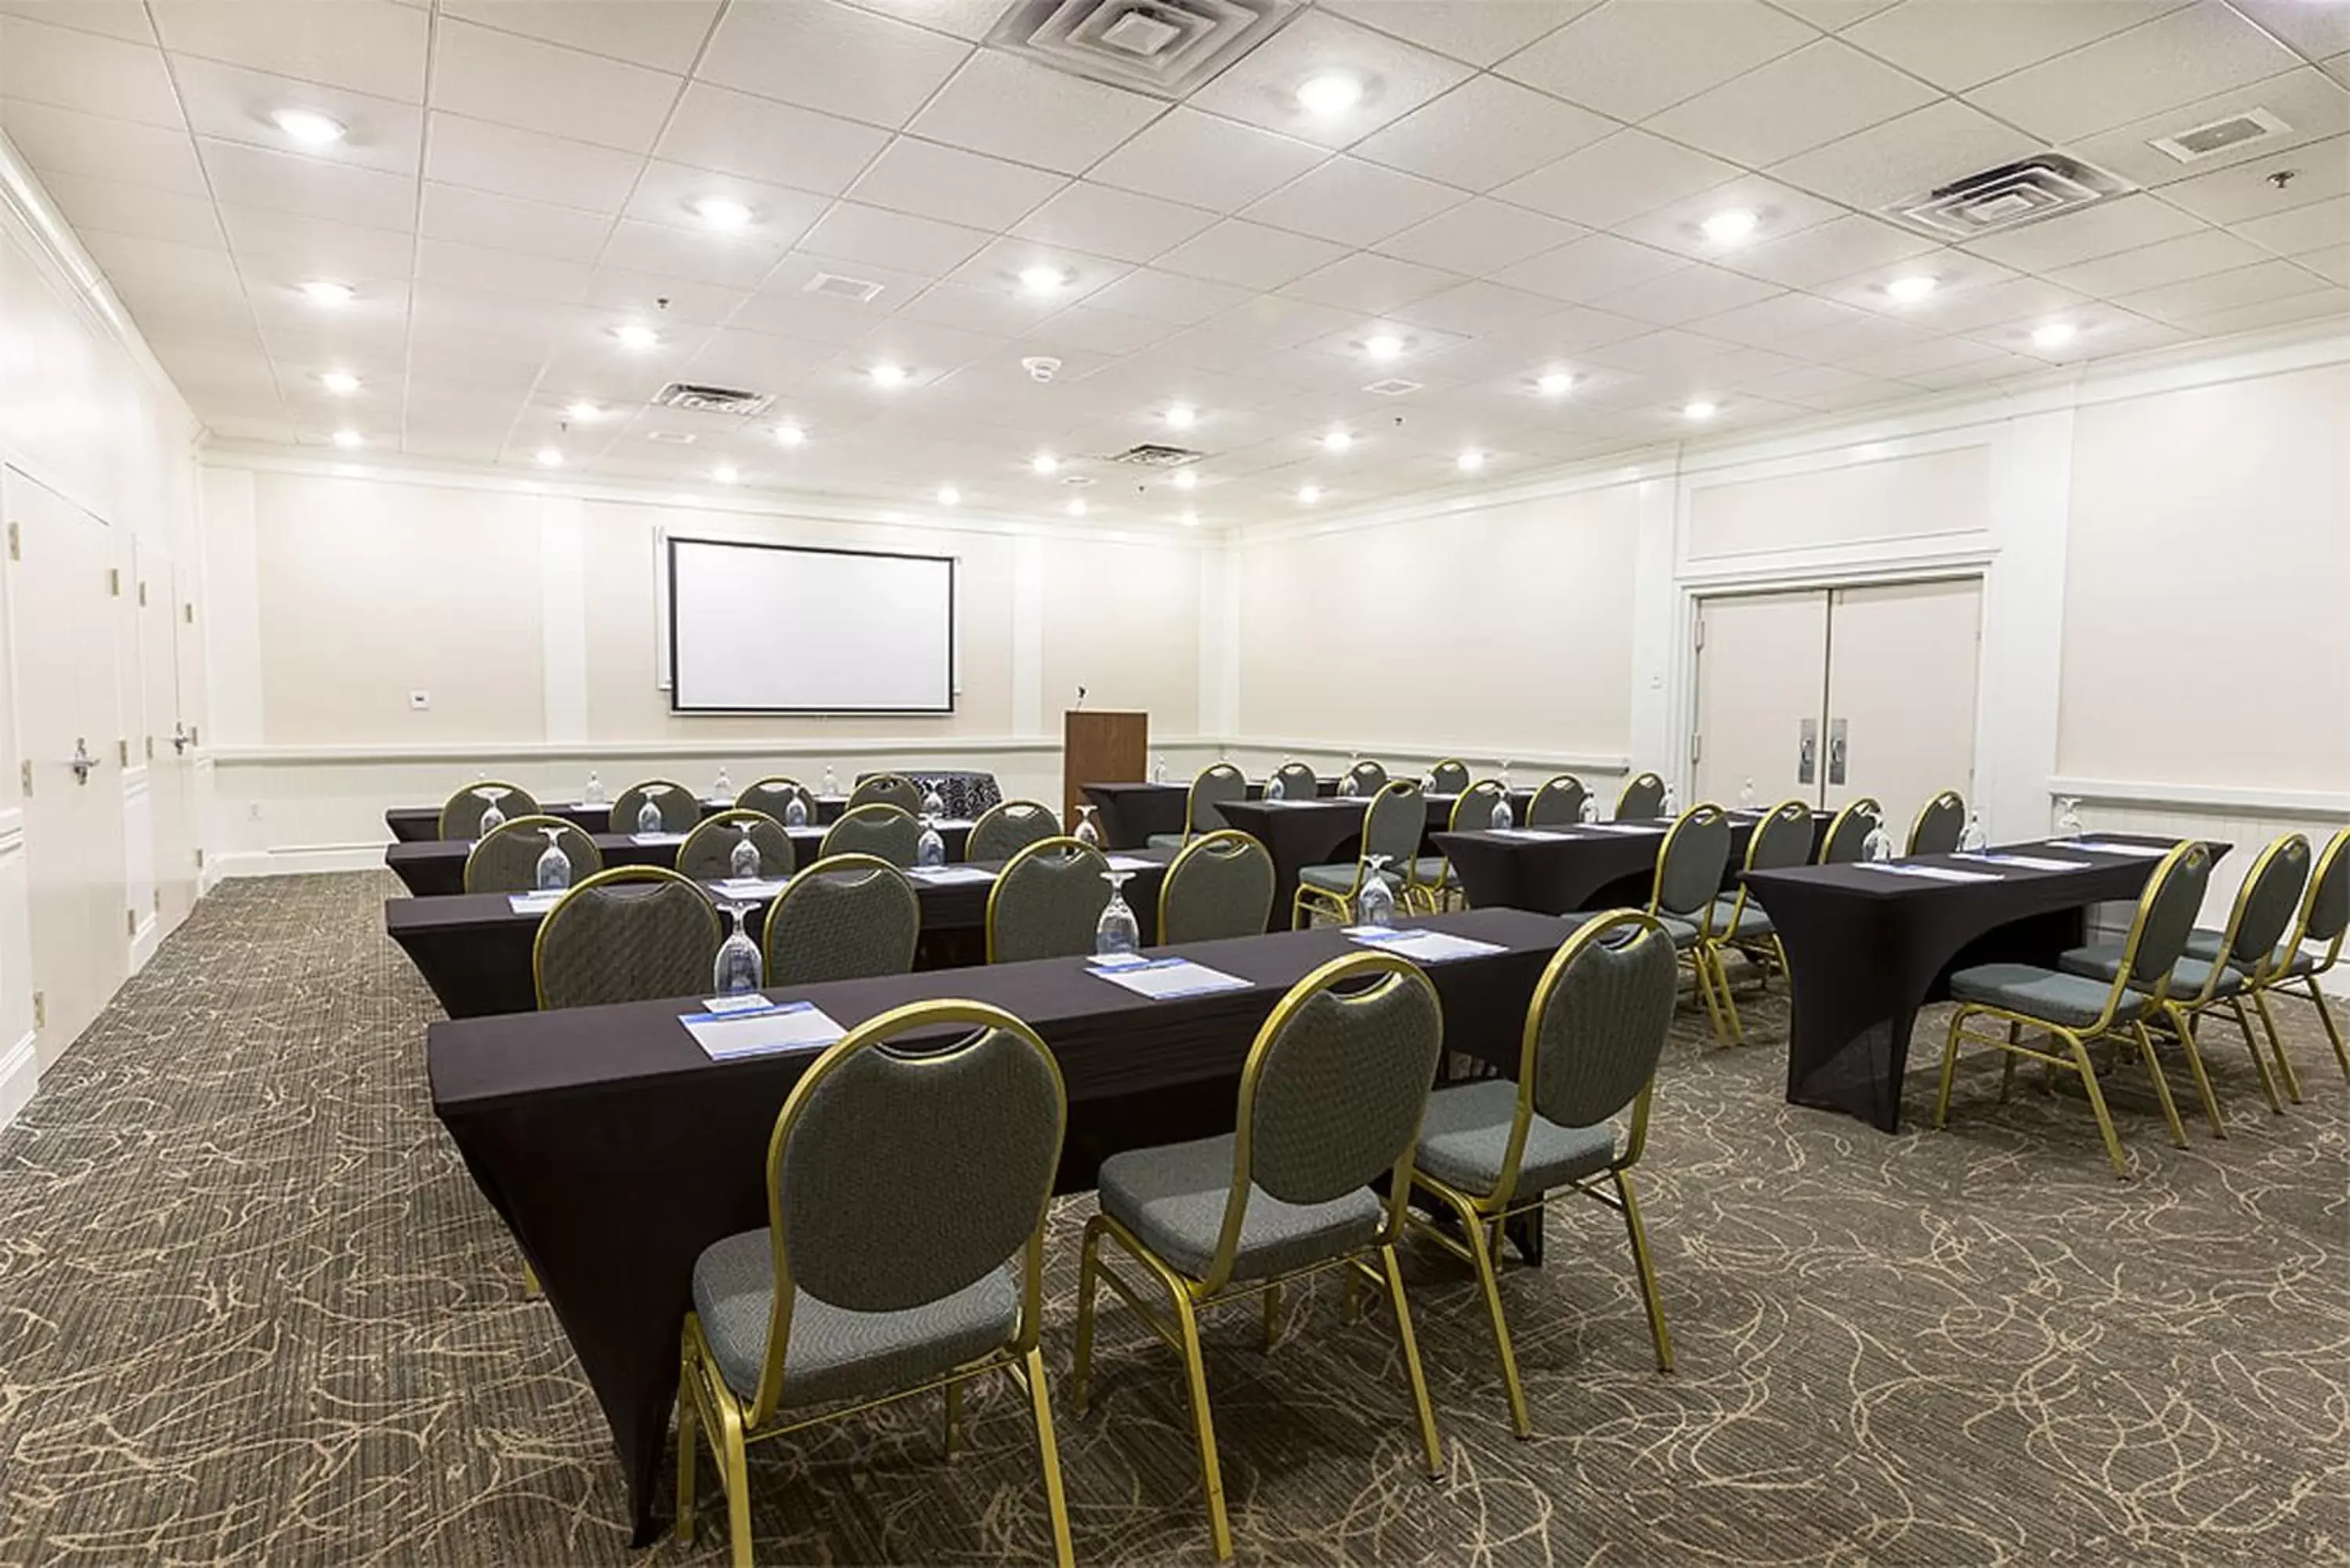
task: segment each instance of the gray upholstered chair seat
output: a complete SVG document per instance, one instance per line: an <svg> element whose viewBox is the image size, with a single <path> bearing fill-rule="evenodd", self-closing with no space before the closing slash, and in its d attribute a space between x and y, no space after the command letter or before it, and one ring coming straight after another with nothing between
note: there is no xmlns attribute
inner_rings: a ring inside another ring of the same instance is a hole
<svg viewBox="0 0 2350 1568"><path fill-rule="evenodd" d="M2224 947L2225 933L2215 929L2199 929L2190 935L2185 950L2189 957L2208 962L2219 957ZM2284 944L2280 944L2272 952L2270 962L2272 968L2281 966L2281 972L2295 976L2306 975L2315 968L2315 957L2304 950L2288 953Z"/></svg>
<svg viewBox="0 0 2350 1568"><path fill-rule="evenodd" d="M1774 933L1775 928L1768 916L1750 899L1742 909L1738 909L1735 896L1724 896L1716 899L1712 909L1711 925L1717 939L1736 940L1769 936ZM1731 929L1735 912L1735 929Z"/></svg>
<svg viewBox="0 0 2350 1568"><path fill-rule="evenodd" d="M983 1356L1014 1340L1021 1303L1016 1275L1007 1264L940 1301L900 1312L860 1312L837 1307L799 1290L793 1306L785 1364L785 1404L801 1406L908 1387ZM754 1396L766 1353L775 1275L769 1231L764 1228L725 1238L704 1250L694 1266L691 1293L705 1338L728 1386L746 1399Z"/></svg>
<svg viewBox="0 0 2350 1568"><path fill-rule="evenodd" d="M2066 950L2058 957L2058 967L2067 973L2109 983L2120 971L2126 944L2119 940L2088 945ZM2174 965L2171 973L2171 996L2181 1000L2200 995L2212 972L2213 963L2208 960L2182 956ZM2243 978L2241 972L2230 968L2221 978L2213 995L2231 995L2242 990Z"/></svg>
<svg viewBox="0 0 2350 1568"><path fill-rule="evenodd" d="M1430 1096L1414 1163L1417 1168L1464 1192L1482 1197L1492 1192L1499 1179L1518 1099L1518 1085L1498 1077L1445 1089ZM1612 1125L1571 1128L1558 1126L1536 1112L1531 1114L1515 1189L1516 1195L1529 1198L1607 1168L1617 1155L1617 1134Z"/></svg>
<svg viewBox="0 0 2350 1568"><path fill-rule="evenodd" d="M1460 880L1445 857L1420 857L1414 860L1412 869L1413 880L1423 886L1440 884L1449 887L1457 887Z"/></svg>
<svg viewBox="0 0 2350 1568"><path fill-rule="evenodd" d="M1188 841L1184 834L1179 833L1161 833L1149 835L1147 839L1147 847L1158 849L1180 849Z"/></svg>
<svg viewBox="0 0 2350 1568"><path fill-rule="evenodd" d="M1165 1262L1195 1279L1205 1275L1216 1252L1234 1170L1234 1137L1223 1135L1207 1139L1119 1153L1102 1164L1097 1180L1100 1208ZM1375 1241L1384 1217L1381 1202L1367 1186L1329 1202L1299 1206L1285 1202L1257 1188L1250 1192L1232 1274L1234 1279L1260 1278L1317 1262Z"/></svg>
<svg viewBox="0 0 2350 1568"><path fill-rule="evenodd" d="M1349 892L1357 886L1357 866L1351 863L1306 867L1300 869L1297 879L1303 884L1342 895ZM1401 881L1393 870L1384 870L1379 874L1391 890L1400 890Z"/></svg>
<svg viewBox="0 0 2350 1568"><path fill-rule="evenodd" d="M1993 963L1959 971L1950 975L1950 987L1953 998L2002 1008L2062 1025L2080 1028L2093 1023L2103 1014L2111 982L2019 963ZM2143 1006L2147 999L2141 992L2126 992L2124 1004Z"/></svg>
<svg viewBox="0 0 2350 1568"><path fill-rule="evenodd" d="M1697 943L1700 934L1699 927L1694 923L1670 915L1659 914L1653 917L1665 929L1677 950L1684 950ZM1565 923L1571 932L1592 919L1599 918L1601 911L1578 911L1562 914L1559 919Z"/></svg>

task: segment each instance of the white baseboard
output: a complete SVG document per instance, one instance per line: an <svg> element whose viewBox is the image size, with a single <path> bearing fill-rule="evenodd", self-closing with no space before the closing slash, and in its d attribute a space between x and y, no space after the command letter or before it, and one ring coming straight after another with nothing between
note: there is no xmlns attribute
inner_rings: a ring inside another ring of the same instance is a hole
<svg viewBox="0 0 2350 1568"><path fill-rule="evenodd" d="M130 941L129 959L129 972L135 975L151 960L161 944L162 934L159 918L151 913L140 921Z"/></svg>
<svg viewBox="0 0 2350 1568"><path fill-rule="evenodd" d="M28 1031L0 1054L0 1128L8 1126L33 1096L37 1084L39 1068L36 1033Z"/></svg>
<svg viewBox="0 0 2350 1568"><path fill-rule="evenodd" d="M206 889L227 878L373 870L384 867L384 842L360 845L330 845L283 847L224 855L212 861L206 871Z"/></svg>

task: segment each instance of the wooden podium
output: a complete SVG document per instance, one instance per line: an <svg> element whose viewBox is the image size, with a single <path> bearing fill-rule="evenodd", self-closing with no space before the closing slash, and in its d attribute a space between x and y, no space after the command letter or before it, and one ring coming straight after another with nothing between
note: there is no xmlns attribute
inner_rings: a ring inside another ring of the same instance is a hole
<svg viewBox="0 0 2350 1568"><path fill-rule="evenodd" d="M1064 832L1073 832L1079 819L1077 807L1087 803L1081 788L1085 783L1139 782L1148 776L1149 714L1142 711L1069 710L1064 715Z"/></svg>

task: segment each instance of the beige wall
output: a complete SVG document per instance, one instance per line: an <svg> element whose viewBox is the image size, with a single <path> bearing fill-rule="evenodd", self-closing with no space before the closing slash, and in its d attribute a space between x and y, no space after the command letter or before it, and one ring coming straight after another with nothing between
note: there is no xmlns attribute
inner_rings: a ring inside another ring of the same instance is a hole
<svg viewBox="0 0 2350 1568"><path fill-rule="evenodd" d="M1082 683L1090 708L1148 711L1155 735L1193 735L1201 729L1200 640L1202 570L1201 552L1186 543L1113 545L1081 547L1056 538L1042 544L1043 714L1054 729Z"/></svg>
<svg viewBox="0 0 2350 1568"><path fill-rule="evenodd" d="M1732 482L1691 483L1689 504L1686 552L1692 560L1716 560L1770 552L1961 535L1982 530L1988 525L1991 473L1986 447L1973 445L1898 457L1866 457L1865 445L1847 464Z"/></svg>

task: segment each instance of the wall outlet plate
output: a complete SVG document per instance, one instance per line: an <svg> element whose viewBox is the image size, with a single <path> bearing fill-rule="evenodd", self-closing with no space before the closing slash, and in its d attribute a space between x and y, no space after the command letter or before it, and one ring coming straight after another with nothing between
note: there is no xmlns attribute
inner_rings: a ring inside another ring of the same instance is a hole
<svg viewBox="0 0 2350 1568"><path fill-rule="evenodd" d="M426 691L418 690L409 692L409 705L411 711L421 711L429 710L431 703L430 692Z"/></svg>

